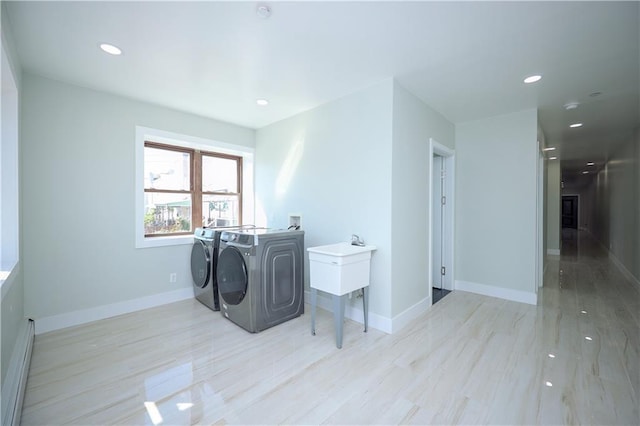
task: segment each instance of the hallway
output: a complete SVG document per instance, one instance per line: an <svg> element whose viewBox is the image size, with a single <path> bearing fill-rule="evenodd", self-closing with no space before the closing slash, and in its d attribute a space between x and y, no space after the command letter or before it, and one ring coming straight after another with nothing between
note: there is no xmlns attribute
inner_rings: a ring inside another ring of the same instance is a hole
<svg viewBox="0 0 640 426"><path fill-rule="evenodd" d="M596 424L640 424L638 409L640 390L640 289L628 280L608 258L607 252L587 232L564 228L562 232L562 247L561 256L550 257L544 280L544 286L539 295L539 311L544 319L545 349L555 356L544 370L545 379L565 388L560 403L570 406L575 404L577 418L564 417L565 423L577 421ZM590 416L582 415L590 411ZM571 389L576 393L567 392Z"/></svg>

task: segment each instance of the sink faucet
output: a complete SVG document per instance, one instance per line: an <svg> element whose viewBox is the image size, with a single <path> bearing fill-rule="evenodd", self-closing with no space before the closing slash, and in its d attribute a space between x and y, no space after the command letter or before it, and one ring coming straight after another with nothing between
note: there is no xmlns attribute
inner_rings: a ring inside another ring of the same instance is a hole
<svg viewBox="0 0 640 426"><path fill-rule="evenodd" d="M365 246L365 242L362 240L361 240L359 236L355 234L352 234L351 240L351 244L353 245L360 246Z"/></svg>

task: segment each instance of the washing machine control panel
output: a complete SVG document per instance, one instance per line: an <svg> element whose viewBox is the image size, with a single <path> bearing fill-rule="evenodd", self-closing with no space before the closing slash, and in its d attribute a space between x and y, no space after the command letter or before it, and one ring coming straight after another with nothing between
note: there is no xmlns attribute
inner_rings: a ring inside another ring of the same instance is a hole
<svg viewBox="0 0 640 426"><path fill-rule="evenodd" d="M203 240L213 240L214 238L214 229L206 228L196 228L194 235L195 238Z"/></svg>
<svg viewBox="0 0 640 426"><path fill-rule="evenodd" d="M243 246L252 246L254 243L254 237L253 235L231 232L223 232L221 235L221 240L226 242L235 244Z"/></svg>

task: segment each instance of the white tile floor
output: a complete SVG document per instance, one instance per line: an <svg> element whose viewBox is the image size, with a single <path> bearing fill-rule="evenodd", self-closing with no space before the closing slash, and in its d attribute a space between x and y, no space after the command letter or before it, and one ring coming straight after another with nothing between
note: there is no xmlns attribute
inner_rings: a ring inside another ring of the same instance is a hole
<svg viewBox="0 0 640 426"><path fill-rule="evenodd" d="M596 245L583 235L565 242L561 260L550 260L538 307L455 291L402 331L391 336L374 330L363 334L361 325L347 320L343 350L336 350L331 316L320 309L316 336L310 336L308 314L253 336L194 301L185 301L36 337L22 416L22 424L202 424L221 423L244 424L587 424L640 424L638 406L640 391L640 291L621 275Z"/></svg>

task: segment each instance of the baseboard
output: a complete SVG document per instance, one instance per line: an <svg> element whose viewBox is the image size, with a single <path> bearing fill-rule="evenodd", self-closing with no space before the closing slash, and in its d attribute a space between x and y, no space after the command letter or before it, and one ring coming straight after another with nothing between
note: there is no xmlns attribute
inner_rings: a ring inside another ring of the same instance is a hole
<svg viewBox="0 0 640 426"><path fill-rule="evenodd" d="M640 280L634 276L632 272L628 270L624 264L610 251L608 251L608 257L612 262L621 272L627 279L639 289L640 289Z"/></svg>
<svg viewBox="0 0 640 426"><path fill-rule="evenodd" d="M391 327L391 333L396 333L407 325L416 318L427 311L432 304L431 299L427 297L421 300L401 313L393 317Z"/></svg>
<svg viewBox="0 0 640 426"><path fill-rule="evenodd" d="M24 321L15 343L11 356L5 379L2 384L1 394L2 396L2 425L19 425L24 395L31 357L34 334L34 322L31 320Z"/></svg>
<svg viewBox="0 0 640 426"><path fill-rule="evenodd" d="M589 231L587 231L595 242L600 245L605 252L608 253L608 257L611 261L629 281L639 289L640 289L640 279L634 276L626 267L615 255L612 251L601 242L594 234Z"/></svg>
<svg viewBox="0 0 640 426"><path fill-rule="evenodd" d="M396 316L392 318L382 316L375 313L369 312L368 326L388 334L392 334L399 331L419 315L425 312L431 305L431 299L425 298ZM362 324L364 323L364 315L363 310L348 304L345 307L345 317ZM333 314L333 303L330 296L322 292L318 292L317 302L316 306ZM305 300L310 301L310 291L305 291Z"/></svg>
<svg viewBox="0 0 640 426"><path fill-rule="evenodd" d="M561 254L560 249L547 249L547 254L550 255L560 256Z"/></svg>
<svg viewBox="0 0 640 426"><path fill-rule="evenodd" d="M455 286L456 290L460 290L487 296L499 298L512 301L534 305L537 305L537 294L533 292L527 292L482 284L467 281L455 280Z"/></svg>
<svg viewBox="0 0 640 426"><path fill-rule="evenodd" d="M145 297L87 309L41 318L35 320L35 334L37 335L56 330L87 323L120 315L167 304L187 299L194 297L193 288L183 288L172 291Z"/></svg>

